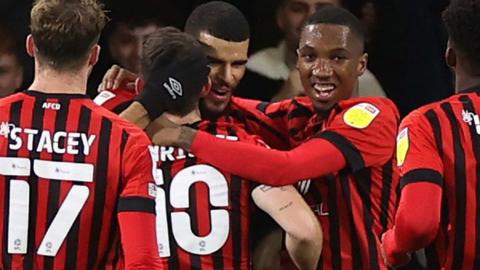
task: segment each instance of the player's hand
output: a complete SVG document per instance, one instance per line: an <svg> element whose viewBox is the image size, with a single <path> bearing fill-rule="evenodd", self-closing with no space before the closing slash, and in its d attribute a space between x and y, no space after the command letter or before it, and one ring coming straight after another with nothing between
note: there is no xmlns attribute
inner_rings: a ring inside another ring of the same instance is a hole
<svg viewBox="0 0 480 270"><path fill-rule="evenodd" d="M381 254L383 258L385 265L390 269L395 269L404 266L410 262L411 258L411 257L410 253L393 254L389 254L388 251L391 251L390 250L388 246L388 240L387 242L385 241L386 237L392 233L392 230L389 230L381 235Z"/></svg>
<svg viewBox="0 0 480 270"><path fill-rule="evenodd" d="M144 84L141 80L138 75L132 72L117 65L113 65L105 74L100 85L98 87L98 92L105 91L105 90L109 91L117 89L121 87L132 91L137 91L136 84Z"/></svg>
<svg viewBox="0 0 480 270"><path fill-rule="evenodd" d="M197 130L190 128L181 126L174 127L164 128L155 133L151 138L153 144L157 145L168 146L174 146L179 147L189 152L192 144L197 132Z"/></svg>

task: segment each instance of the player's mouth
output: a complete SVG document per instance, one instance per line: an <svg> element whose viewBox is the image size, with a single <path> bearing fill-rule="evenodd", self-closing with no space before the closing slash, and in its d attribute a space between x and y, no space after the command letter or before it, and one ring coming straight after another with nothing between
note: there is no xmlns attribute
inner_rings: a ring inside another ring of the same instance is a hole
<svg viewBox="0 0 480 270"><path fill-rule="evenodd" d="M312 87L314 91L314 98L317 100L321 102L330 101L337 87L334 83L317 83L319 82L312 84Z"/></svg>
<svg viewBox="0 0 480 270"><path fill-rule="evenodd" d="M229 100L231 94L231 90L229 87L221 86L223 87L219 87L213 86L210 92L210 96L215 100L220 102L224 102Z"/></svg>

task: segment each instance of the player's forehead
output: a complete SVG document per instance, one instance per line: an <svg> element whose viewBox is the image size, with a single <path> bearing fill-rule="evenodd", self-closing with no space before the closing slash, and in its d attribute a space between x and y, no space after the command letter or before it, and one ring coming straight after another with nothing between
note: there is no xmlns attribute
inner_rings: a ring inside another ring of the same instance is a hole
<svg viewBox="0 0 480 270"><path fill-rule="evenodd" d="M303 28L299 44L299 49L308 48L323 50L344 49L349 50L353 49L356 41L350 28L346 26L342 25L332 24L311 24L313 25L308 25Z"/></svg>
<svg viewBox="0 0 480 270"><path fill-rule="evenodd" d="M199 35L198 40L207 47L207 53L209 57L226 62L231 62L246 61L248 58L249 38L244 41L238 42L227 41L216 37L210 34L202 31Z"/></svg>

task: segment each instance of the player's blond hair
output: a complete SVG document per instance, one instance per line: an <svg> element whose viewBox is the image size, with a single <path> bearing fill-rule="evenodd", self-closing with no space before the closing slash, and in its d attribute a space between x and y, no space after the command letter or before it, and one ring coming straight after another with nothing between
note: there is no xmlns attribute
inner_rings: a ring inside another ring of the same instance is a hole
<svg viewBox="0 0 480 270"><path fill-rule="evenodd" d="M97 43L101 32L105 25L107 18L103 10L103 6L96 0L36 0L31 12L31 32L37 48L36 56L41 64L45 64L56 70L74 70L80 67L86 60L89 54L90 49Z"/></svg>

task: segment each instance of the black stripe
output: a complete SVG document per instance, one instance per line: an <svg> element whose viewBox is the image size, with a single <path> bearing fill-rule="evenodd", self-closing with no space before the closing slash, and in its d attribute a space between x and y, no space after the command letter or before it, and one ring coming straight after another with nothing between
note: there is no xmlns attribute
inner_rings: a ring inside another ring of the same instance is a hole
<svg viewBox="0 0 480 270"><path fill-rule="evenodd" d="M351 244L352 260L352 266L363 268L363 265L361 253L361 246L359 240L357 231L355 227L355 223L353 215L353 209L351 197L351 192L349 184L349 180L347 172L344 170L339 173L340 182L345 200L349 212L348 214L350 221L349 231Z"/></svg>
<svg viewBox="0 0 480 270"><path fill-rule="evenodd" d="M129 197L123 197L119 198L117 211L120 213L121 212L143 212L155 214L155 202L153 199L141 197L133 196Z"/></svg>
<svg viewBox="0 0 480 270"><path fill-rule="evenodd" d="M446 114L451 126L454 152L456 201L455 227L454 238L454 244L453 248L454 252L452 269L463 269L464 246L465 240L466 197L466 185L465 162L465 154L461 142L460 127L455 115L450 104L448 103L444 103L440 106Z"/></svg>
<svg viewBox="0 0 480 270"><path fill-rule="evenodd" d="M168 265L169 263L168 270L175 270L179 269L179 262L177 250L178 248L176 241L173 234L172 225L171 214L174 210L170 203L170 187L173 179L172 174L172 168L173 162L169 161L161 162L161 169L163 174L164 180L164 187L159 186L158 188L163 188L165 193L165 198L167 222L169 237L170 257L166 259L168 259Z"/></svg>
<svg viewBox="0 0 480 270"><path fill-rule="evenodd" d="M426 257L427 265L426 269L430 269L434 270L441 269L439 257L434 243L431 244L431 245L426 248L425 249L425 253Z"/></svg>
<svg viewBox="0 0 480 270"><path fill-rule="evenodd" d="M440 157L443 157L443 145L442 134L442 130L439 119L435 112L436 111L430 110L425 113L425 114L434 132L435 139L437 148Z"/></svg>
<svg viewBox="0 0 480 270"><path fill-rule="evenodd" d="M120 249L119 227L117 215L112 215L112 219L109 224L113 224L110 232L109 239L109 243L111 243L111 248L115 249L114 255L112 259L112 265L117 265L119 261L121 247ZM126 150L126 145L128 141L129 135L124 129L122 132L122 138L119 151L119 160L121 170L122 172L124 167L123 160L124 154ZM122 184L123 175L120 175L118 181L119 182L117 192L116 194L121 194L123 185ZM102 260L101 265L106 264Z"/></svg>
<svg viewBox="0 0 480 270"><path fill-rule="evenodd" d="M260 102L256 107L256 109L265 114L266 114L267 107L272 103L268 102Z"/></svg>
<svg viewBox="0 0 480 270"><path fill-rule="evenodd" d="M332 260L332 269L337 270L342 269L341 253L340 230L340 222L339 218L337 202L336 202L338 194L337 195L336 181L335 176L329 175L325 177L325 181L328 183L328 208L330 228L329 232L330 236L330 244Z"/></svg>
<svg viewBox="0 0 480 270"><path fill-rule="evenodd" d="M9 217L9 211L10 189L10 182L14 177L5 177L4 190L5 195L4 202L4 215L3 219L4 225L3 237L4 245L2 252L3 256L3 262L6 269L12 269L12 255L8 253L8 235L9 227L8 229ZM9 123L13 124L18 127L20 124L20 119L22 112L23 101L18 101L11 104L10 112L10 116ZM7 157L18 157L18 150L11 150L7 144ZM9 144L14 142L9 138ZM31 214L28 218L32 219Z"/></svg>
<svg viewBox="0 0 480 270"><path fill-rule="evenodd" d="M29 217L28 246L27 253L24 259L24 269L34 269L34 258L36 255L36 246L35 242L36 236L37 210L38 206L38 177L33 174L29 177L30 193L29 212ZM47 100L43 97L37 97L34 105L32 117L32 129L43 130L44 111L42 108L42 104ZM31 150L30 155L31 160L38 159L40 158L40 153ZM40 136L35 136L33 144L35 147L39 142ZM41 194L40 196L45 196L45 194ZM44 235L40 236L43 237Z"/></svg>
<svg viewBox="0 0 480 270"><path fill-rule="evenodd" d="M352 172L356 172L364 168L365 164L362 156L360 152L348 139L341 135L335 132L329 131L324 131L319 134L314 136L315 137L325 139L333 144L342 152L346 159L349 165Z"/></svg>
<svg viewBox="0 0 480 270"><path fill-rule="evenodd" d="M67 248L65 265L65 269L73 269L77 268L77 257L79 237L80 222L82 217L81 214L79 219L76 219L67 237ZM89 128L91 112L87 107L81 105L78 126L76 130L81 133L89 133ZM74 160L77 163L84 163L85 161L84 148L83 144L79 144L79 151L78 155L75 155ZM84 183L79 182L74 184L84 185Z"/></svg>
<svg viewBox="0 0 480 270"><path fill-rule="evenodd" d="M49 181L49 186L47 208L47 226L53 223L52 222L59 209L59 199L61 191L61 185L64 184L60 181ZM52 135L58 131L66 131L66 124L69 108L70 102L64 99L58 101L61 109L57 111L55 122L55 127ZM44 258L44 270L53 269L54 257L46 256ZM63 155L53 152L52 155L52 160L59 162L63 160ZM64 243L62 241L62 246Z"/></svg>
<svg viewBox="0 0 480 270"><path fill-rule="evenodd" d="M478 133L477 135L476 126L474 125L470 125L470 139L475 157L476 169L476 188L475 186L476 194L476 213L480 213L480 138ZM475 248L474 269L480 269L480 215L478 214L476 215L475 230ZM464 106L464 110L479 115L475 109L471 100L468 95L463 95L459 98ZM473 185L472 181L468 182ZM473 188L471 185L469 189Z"/></svg>
<svg viewBox="0 0 480 270"><path fill-rule="evenodd" d="M95 192L93 218L91 229L88 262L88 269L93 269L99 265L96 265L98 257L102 258L107 254L98 254L98 251L100 239L100 233L104 225L110 227L110 224L104 224L104 216L105 195L107 191L107 182L109 158L109 141L111 140L112 126L112 122L104 116L101 121L100 136L98 144L99 146L96 163Z"/></svg>
<svg viewBox="0 0 480 270"><path fill-rule="evenodd" d="M430 169L415 169L411 171L410 171L403 176L400 180L400 189L403 189L407 184L419 182L428 182L432 183L437 184L441 187L443 187L444 180L441 174L438 172L434 170Z"/></svg>
<svg viewBox="0 0 480 270"><path fill-rule="evenodd" d="M238 176L232 175L230 184L231 192L232 211L231 212L231 221L232 227L230 231L232 235L233 245L233 249L234 269L240 270L242 265L241 265L243 253L244 252L243 247L242 240L244 232L244 229L242 226L242 217L241 213L242 201L242 186L243 180ZM228 135L233 136L237 136L235 130L229 127L228 131ZM248 232L248 228L244 228L247 230Z"/></svg>
<svg viewBox="0 0 480 270"><path fill-rule="evenodd" d="M232 205L231 218L231 226L230 233L232 234L233 256L234 262L233 269L240 270L241 268L241 259L243 254L242 245L242 236L243 230L241 222L241 201L242 181L240 177L232 175L230 184L231 188L231 201Z"/></svg>
<svg viewBox="0 0 480 270"><path fill-rule="evenodd" d="M230 111L230 115L238 121L242 123L248 124L248 121L254 122L260 126L263 130L267 131L277 138L282 141L282 144L287 145L289 145L289 139L286 137L280 132L274 128L257 118L253 116L249 115L243 115L242 112L235 110ZM246 131L249 131L253 132L250 127L250 129Z"/></svg>
<svg viewBox="0 0 480 270"><path fill-rule="evenodd" d="M380 222L382 226L382 233L388 229L388 216L390 204L389 204L391 196L392 185L393 173L393 160L389 160L382 168L382 184L381 199L381 203Z"/></svg>
<svg viewBox="0 0 480 270"><path fill-rule="evenodd" d="M292 102L292 103L295 107L288 115L288 119L291 119L299 117L311 117L313 114L313 112L308 108L299 103L298 101L294 99Z"/></svg>
<svg viewBox="0 0 480 270"><path fill-rule="evenodd" d="M280 118L285 116L289 112L286 110L277 110L271 113L267 113L266 111L269 105L273 104L272 103L266 102L262 102L258 104L256 108L261 112L267 116L272 119L276 118Z"/></svg>
<svg viewBox="0 0 480 270"><path fill-rule="evenodd" d="M369 270L379 270L378 253L377 246L375 238L376 238L373 232L373 216L371 212L372 205L371 196L372 177L372 173L370 168L368 168L359 172L355 174L355 178L359 192L363 202L364 219L365 231L366 231L368 244L370 265Z"/></svg>

